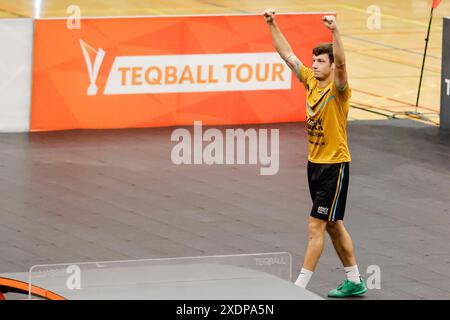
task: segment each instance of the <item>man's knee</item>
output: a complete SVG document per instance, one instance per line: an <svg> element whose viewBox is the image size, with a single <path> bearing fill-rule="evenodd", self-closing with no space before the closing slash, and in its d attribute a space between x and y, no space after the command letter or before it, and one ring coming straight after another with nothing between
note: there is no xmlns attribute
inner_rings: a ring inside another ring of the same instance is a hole
<svg viewBox="0 0 450 320"><path fill-rule="evenodd" d="M323 237L324 235L327 223L327 221L321 220L316 218L310 217L309 224L308 229L309 227L309 235L310 239L313 238L319 237Z"/></svg>
<svg viewBox="0 0 450 320"><path fill-rule="evenodd" d="M328 222L326 226L326 229L331 238L334 239L339 238L339 237L342 233L344 230L344 226L342 221L340 220L339 220L335 222Z"/></svg>

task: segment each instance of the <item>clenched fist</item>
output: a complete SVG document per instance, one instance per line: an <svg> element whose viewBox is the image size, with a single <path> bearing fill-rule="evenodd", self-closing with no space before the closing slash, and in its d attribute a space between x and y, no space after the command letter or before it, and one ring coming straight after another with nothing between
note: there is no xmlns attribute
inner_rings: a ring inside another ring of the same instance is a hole
<svg viewBox="0 0 450 320"><path fill-rule="evenodd" d="M322 17L322 21L324 22L325 26L331 30L337 29L336 28L336 21L335 16L331 15L326 16Z"/></svg>
<svg viewBox="0 0 450 320"><path fill-rule="evenodd" d="M275 9L271 8L267 9L266 9L263 14L267 23L273 23L273 22L275 18Z"/></svg>

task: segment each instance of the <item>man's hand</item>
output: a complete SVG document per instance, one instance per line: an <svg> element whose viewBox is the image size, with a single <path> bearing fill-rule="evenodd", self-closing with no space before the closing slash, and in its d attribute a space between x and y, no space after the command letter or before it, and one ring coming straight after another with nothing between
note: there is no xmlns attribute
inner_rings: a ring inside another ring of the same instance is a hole
<svg viewBox="0 0 450 320"><path fill-rule="evenodd" d="M270 24L274 22L275 18L275 9L271 8L267 9L266 9L263 14L267 23Z"/></svg>
<svg viewBox="0 0 450 320"><path fill-rule="evenodd" d="M277 25L275 21L275 9L269 8L263 12L264 17L269 27L270 32L272 37L275 48L280 56L287 64L297 75L300 80L299 70L301 63L295 55L292 50L288 42Z"/></svg>
<svg viewBox="0 0 450 320"><path fill-rule="evenodd" d="M326 16L322 17L322 20L327 28L333 31L334 30L336 29L337 25L336 26L336 21L335 16L331 15Z"/></svg>
<svg viewBox="0 0 450 320"><path fill-rule="evenodd" d="M329 15L321 18L326 27L332 31L333 37L333 50L335 69L334 80L335 84L339 91L344 90L347 84L348 80L348 74L347 76L345 57L344 50L340 34L336 24L336 20L335 16Z"/></svg>

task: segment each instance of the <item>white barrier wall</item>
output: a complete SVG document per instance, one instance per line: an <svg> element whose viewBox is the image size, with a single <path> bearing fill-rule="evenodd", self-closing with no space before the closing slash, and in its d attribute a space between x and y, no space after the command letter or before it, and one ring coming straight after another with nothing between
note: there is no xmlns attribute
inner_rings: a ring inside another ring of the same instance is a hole
<svg viewBox="0 0 450 320"><path fill-rule="evenodd" d="M33 19L0 19L0 125L0 132L29 132L31 86L32 56L33 36Z"/></svg>

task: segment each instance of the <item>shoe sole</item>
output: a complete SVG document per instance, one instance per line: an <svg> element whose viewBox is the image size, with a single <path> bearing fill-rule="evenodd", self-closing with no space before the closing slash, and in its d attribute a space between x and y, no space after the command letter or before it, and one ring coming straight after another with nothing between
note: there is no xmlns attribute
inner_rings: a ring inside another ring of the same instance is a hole
<svg viewBox="0 0 450 320"><path fill-rule="evenodd" d="M358 292L354 293L344 296L336 297L337 296L332 296L328 295L328 297L333 298L345 298L355 296L363 296L368 290L367 288L363 290Z"/></svg>

